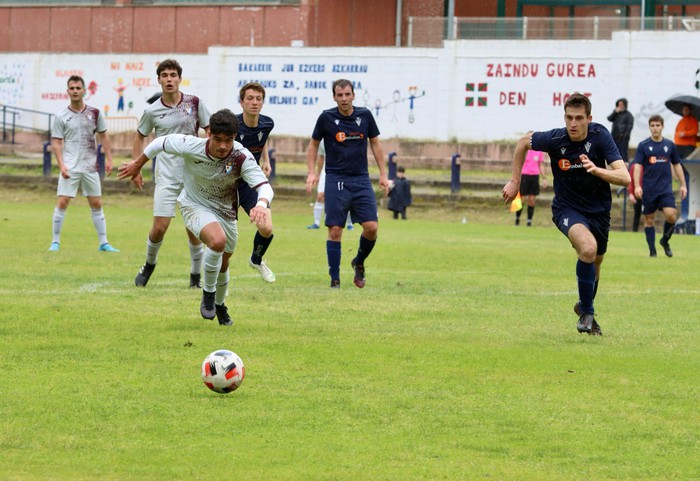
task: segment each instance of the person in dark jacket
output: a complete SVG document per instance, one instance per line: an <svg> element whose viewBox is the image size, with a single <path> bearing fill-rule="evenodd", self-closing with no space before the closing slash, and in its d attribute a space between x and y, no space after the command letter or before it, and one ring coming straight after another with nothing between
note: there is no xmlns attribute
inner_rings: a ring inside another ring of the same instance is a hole
<svg viewBox="0 0 700 481"><path fill-rule="evenodd" d="M628 106L628 102L626 98L621 98L616 101L616 108L606 119L612 123L612 127L611 134L625 163L628 163L628 156L630 136L634 123L634 116L627 110Z"/></svg>
<svg viewBox="0 0 700 481"><path fill-rule="evenodd" d="M411 205L412 201L410 182L405 176L405 168L400 165L397 169L397 177L392 185L388 194L389 198L388 205L388 209L392 211L394 219L398 219L400 213L402 219L406 221L406 208Z"/></svg>

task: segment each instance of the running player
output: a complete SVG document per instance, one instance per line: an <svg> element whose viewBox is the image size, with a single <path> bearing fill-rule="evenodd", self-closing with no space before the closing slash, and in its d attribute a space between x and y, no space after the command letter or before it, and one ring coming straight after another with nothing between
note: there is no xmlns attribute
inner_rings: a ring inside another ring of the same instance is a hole
<svg viewBox="0 0 700 481"><path fill-rule="evenodd" d="M237 115L239 130L236 140L249 150L260 165L265 175L269 177L271 170L267 144L270 133L274 127L274 122L272 118L260 114L265 98L265 89L260 83L251 82L244 85L239 92L239 99L243 112ZM249 260L249 266L258 271L265 282L272 283L277 279L274 274L264 262L263 257L273 239L271 211L267 217L268 222L257 224L258 230L254 238L252 254ZM239 204L249 216L257 201L257 193L244 183L240 183L238 188Z"/></svg>
<svg viewBox="0 0 700 481"><path fill-rule="evenodd" d="M593 302L597 291L601 265L607 249L612 200L610 184L628 186L630 177L620 154L609 132L604 126L592 122L591 103L587 97L575 92L564 102L565 127L542 132L530 132L519 140L515 149L511 180L504 186L502 193L505 203L511 202L518 194L521 178L521 171L528 149L546 152L550 158L553 175L555 196L552 203L553 221L576 250L578 258L576 269L578 284L579 300L573 308L579 318L576 330L594 335L602 335L602 331L595 319Z"/></svg>
<svg viewBox="0 0 700 481"><path fill-rule="evenodd" d="M97 163L97 140L102 146L105 156L105 170L108 176L112 172L112 154L104 116L100 110L84 104L85 86L83 78L73 74L67 81L67 93L70 100L69 106L58 113L53 123L51 144L60 170L57 191L57 201L53 216L53 235L49 251L60 251L60 237L66 213L70 200L76 196L79 186L82 186L82 193L87 199L91 209L92 221L98 235L99 251L112 252L120 251L110 245L107 238L106 222L101 201L101 187Z"/></svg>
<svg viewBox="0 0 700 481"><path fill-rule="evenodd" d="M376 199L368 171L367 146L368 141L379 170L379 185L386 192L389 185L385 169L383 150L379 138L379 130L371 111L363 107L352 106L355 96L352 81L340 79L333 82L332 91L337 107L323 111L317 120L307 151L308 174L305 189L309 195L317 182L316 163L320 141L324 141L326 152L326 185L325 192L326 226L328 226L327 255L332 288L340 288L341 239L348 212L350 212L353 222L360 223L364 232L360 235L358 252L351 262L354 273L354 284L361 289L366 283L364 262L371 252L376 242L378 230L378 220Z"/></svg>
<svg viewBox="0 0 700 481"><path fill-rule="evenodd" d="M227 108L212 114L207 139L187 135L173 134L158 138L149 144L138 158L119 167L119 179L135 179L148 160L165 153L184 158L184 188L178 198L183 219L188 230L205 244L203 286L200 314L206 319L217 318L220 325L233 325L224 302L229 281L229 259L235 249L237 241L237 183L246 182L258 195L256 204L249 212L250 219L255 225L269 223L269 205L273 198L273 191L265 175L250 152L234 140L238 130L237 117Z"/></svg>
<svg viewBox="0 0 700 481"><path fill-rule="evenodd" d="M662 236L660 244L669 258L673 255L669 242L674 230L677 217L677 212L672 182L672 169L675 173L680 183L680 193L681 199L685 199L687 195L687 188L681 162L681 158L675 145L671 140L665 139L662 135L665 120L659 115L652 115L648 122L651 136L639 143L633 162L643 167L643 178L640 174L640 169L634 169L635 197L641 200L645 226L644 230L651 257L656 257L654 218L657 210L662 210L665 217Z"/></svg>
<svg viewBox="0 0 700 481"><path fill-rule="evenodd" d="M140 120L135 137L131 158L138 158L143 151L145 139L154 130L156 137L177 133L197 136L200 128L208 128L210 114L206 106L197 96L183 93L178 90L182 80L182 68L175 59L167 59L159 63L156 70L158 82L162 90L162 95L146 108ZM165 152L157 158L155 170L155 186L153 206L153 223L147 239L146 261L137 274L135 280L135 286L146 286L156 266L158 254L171 221L175 215L177 199L184 185L183 171L184 167L182 158ZM203 245L191 232L187 231L191 261L190 274L190 288L201 288L201 268L203 252ZM135 183L141 188L142 181L139 175Z"/></svg>

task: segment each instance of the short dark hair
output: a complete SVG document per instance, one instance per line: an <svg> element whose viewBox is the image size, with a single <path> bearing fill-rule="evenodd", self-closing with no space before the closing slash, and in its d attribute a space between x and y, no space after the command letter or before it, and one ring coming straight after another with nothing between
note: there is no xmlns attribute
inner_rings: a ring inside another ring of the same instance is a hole
<svg viewBox="0 0 700 481"><path fill-rule="evenodd" d="M85 84L84 79L80 76L76 75L72 75L68 78L67 83L67 85L71 83L72 82L79 82L82 84L83 88L85 88Z"/></svg>
<svg viewBox="0 0 700 481"><path fill-rule="evenodd" d="M657 114L653 114L655 115L650 116L648 122L650 124L653 122L660 122L663 127L664 125L664 119L661 115Z"/></svg>
<svg viewBox="0 0 700 481"><path fill-rule="evenodd" d="M240 89L239 94L239 98L241 101L244 99L246 91L251 89L258 92L262 93L263 101L265 98L265 94L266 94L264 86L258 82L248 82Z"/></svg>
<svg viewBox="0 0 700 481"><path fill-rule="evenodd" d="M575 92L569 96L565 102L564 106L564 110L569 107L577 108L584 107L587 116L591 115L592 108L590 100L584 95L578 92Z"/></svg>
<svg viewBox="0 0 700 481"><path fill-rule="evenodd" d="M217 134L231 135L236 136L239 129L239 123L235 114L228 109L222 109L211 115L209 123L209 130L212 135Z"/></svg>
<svg viewBox="0 0 700 481"><path fill-rule="evenodd" d="M348 85L351 89L351 92L354 93L354 87L351 81L346 79L339 79L334 81L332 85L332 91L334 96L336 87L342 87L340 88L348 87Z"/></svg>
<svg viewBox="0 0 700 481"><path fill-rule="evenodd" d="M158 78L162 72L166 70L176 70L178 74L178 77L182 77L182 68L179 63L175 60L170 58L164 60L158 64L156 71Z"/></svg>
<svg viewBox="0 0 700 481"><path fill-rule="evenodd" d="M397 169L398 172L405 173L405 168L402 166L398 166Z"/></svg>

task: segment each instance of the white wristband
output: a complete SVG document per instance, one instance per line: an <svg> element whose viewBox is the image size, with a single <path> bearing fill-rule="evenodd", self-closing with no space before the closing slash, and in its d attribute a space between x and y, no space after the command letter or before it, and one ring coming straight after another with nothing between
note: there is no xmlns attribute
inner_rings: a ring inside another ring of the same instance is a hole
<svg viewBox="0 0 700 481"><path fill-rule="evenodd" d="M268 207L268 206L267 202L263 201L264 200L259 200L256 205L256 207L262 207L267 209Z"/></svg>

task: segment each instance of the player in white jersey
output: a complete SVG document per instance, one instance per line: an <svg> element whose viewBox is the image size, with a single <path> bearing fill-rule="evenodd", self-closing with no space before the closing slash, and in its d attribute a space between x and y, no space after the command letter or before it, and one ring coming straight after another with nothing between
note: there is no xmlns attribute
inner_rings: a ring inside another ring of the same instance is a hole
<svg viewBox="0 0 700 481"><path fill-rule="evenodd" d="M112 154L105 120L101 110L84 104L85 88L84 80L80 76L74 75L67 80L67 91L71 104L57 114L53 123L51 144L60 170L57 192L57 202L53 216L53 235L49 251L58 251L60 247L60 236L69 202L75 197L80 186L90 205L93 223L98 234L99 250L107 252L120 252L110 245L107 238L106 223L101 201L101 187L97 163L97 148L96 137L101 144L105 155L105 169L108 176L112 171Z"/></svg>
<svg viewBox="0 0 700 481"><path fill-rule="evenodd" d="M172 134L183 134L197 136L200 127L204 129L208 128L210 113L203 102L196 96L180 92L179 88L182 78L182 68L175 59L166 59L158 65L156 70L158 82L162 89L162 96L146 108L140 120L135 137L132 154L135 159L143 152L144 142L148 135L154 131L156 137ZM158 254L171 221L175 215L177 198L184 185L184 163L181 157L164 152L157 159L155 169L155 185L153 215L153 222L147 241L146 261L135 278L135 286L146 286L156 265ZM191 261L190 274L190 288L201 288L201 268L204 246L191 232L187 231ZM142 184L140 175L136 180L137 185Z"/></svg>
<svg viewBox="0 0 700 481"><path fill-rule="evenodd" d="M184 159L184 188L178 199L186 228L206 245L204 257L203 293L199 311L204 319L212 319L216 316L220 325L233 325L224 302L229 281L229 259L236 246L237 238L237 184L243 181L258 193L258 203L249 211L250 221L258 226L270 224L271 220L268 207L273 198L273 192L267 178L251 153L240 144L234 140L238 130L238 122L235 115L227 108L212 114L207 139L186 135L174 134L154 139L138 158L119 167L119 179L135 179L148 160L165 153L176 154Z"/></svg>

